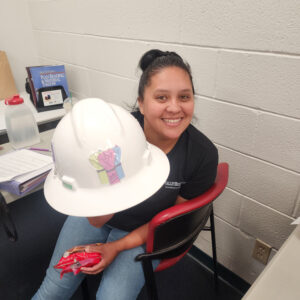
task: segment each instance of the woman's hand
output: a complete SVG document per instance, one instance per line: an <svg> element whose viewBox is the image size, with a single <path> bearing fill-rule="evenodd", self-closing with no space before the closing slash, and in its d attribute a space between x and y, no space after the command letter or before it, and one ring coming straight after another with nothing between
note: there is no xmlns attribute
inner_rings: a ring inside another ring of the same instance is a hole
<svg viewBox="0 0 300 300"><path fill-rule="evenodd" d="M102 256L102 260L97 264L92 267L81 267L81 271L86 274L96 274L101 272L111 264L118 254L122 251L134 248L139 246L145 243L148 231L148 222L140 227L127 234L127 235L120 239L115 241L103 244L97 245L93 244L86 247L85 252L99 252Z"/></svg>
<svg viewBox="0 0 300 300"><path fill-rule="evenodd" d="M91 267L83 267L81 268L81 272L87 274L97 274L101 272L113 262L113 261L119 253L120 251L117 249L116 242L109 242L111 243L107 243L99 245L91 245L86 247L86 252L99 252L102 256L102 257L101 261L97 264Z"/></svg>

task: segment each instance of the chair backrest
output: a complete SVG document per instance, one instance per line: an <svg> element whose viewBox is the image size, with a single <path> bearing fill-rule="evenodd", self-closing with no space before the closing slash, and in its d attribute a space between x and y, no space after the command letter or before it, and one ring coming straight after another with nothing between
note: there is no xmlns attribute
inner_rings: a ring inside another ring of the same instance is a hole
<svg viewBox="0 0 300 300"><path fill-rule="evenodd" d="M217 174L215 182L211 188L201 195L195 198L180 204L176 205L165 210L156 215L150 222L146 247L147 253L157 252L162 254L158 258L169 258L179 255L188 249L193 243L202 229L203 229L211 212L211 203L220 195L227 185L228 179L228 163L220 163L218 166Z"/></svg>

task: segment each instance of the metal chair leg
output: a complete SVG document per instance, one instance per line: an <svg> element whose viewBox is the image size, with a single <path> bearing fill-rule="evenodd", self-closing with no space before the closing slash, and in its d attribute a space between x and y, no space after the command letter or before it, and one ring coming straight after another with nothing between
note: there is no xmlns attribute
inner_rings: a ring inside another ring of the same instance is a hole
<svg viewBox="0 0 300 300"><path fill-rule="evenodd" d="M87 277L85 277L82 282L81 284L81 288L82 292L83 300L89 300L90 298L90 297L87 281Z"/></svg>
<svg viewBox="0 0 300 300"><path fill-rule="evenodd" d="M142 264L145 278L145 282L148 298L150 300L158 300L157 290L153 268L150 259L145 258L142 260Z"/></svg>
<svg viewBox="0 0 300 300"><path fill-rule="evenodd" d="M213 257L214 275L215 286L217 287L218 282L218 278L217 261L216 245L215 232L214 215L213 206L211 212L210 217L210 221L211 235L212 247Z"/></svg>

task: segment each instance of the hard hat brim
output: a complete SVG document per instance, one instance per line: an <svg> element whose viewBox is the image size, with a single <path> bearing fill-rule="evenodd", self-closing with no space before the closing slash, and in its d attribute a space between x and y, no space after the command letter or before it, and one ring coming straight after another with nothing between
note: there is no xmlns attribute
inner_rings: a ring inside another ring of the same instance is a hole
<svg viewBox="0 0 300 300"><path fill-rule="evenodd" d="M56 210L64 214L83 217L88 217L105 215L115 213L132 207L146 200L161 188L167 179L170 169L168 158L159 148L151 144L147 144L151 153L151 161L149 165L145 165L138 173L133 176L124 178L118 183L99 189L91 189L79 188L75 190L71 190L64 187L58 176L54 174L54 169L51 170L46 179L44 186L44 192L47 202Z"/></svg>

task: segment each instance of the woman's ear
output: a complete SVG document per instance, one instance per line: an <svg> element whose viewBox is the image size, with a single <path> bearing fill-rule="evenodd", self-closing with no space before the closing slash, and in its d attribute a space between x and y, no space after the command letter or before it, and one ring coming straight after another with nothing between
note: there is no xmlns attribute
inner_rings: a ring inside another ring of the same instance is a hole
<svg viewBox="0 0 300 300"><path fill-rule="evenodd" d="M138 103L139 109L142 115L143 114L144 116L144 104L140 97L138 99Z"/></svg>

